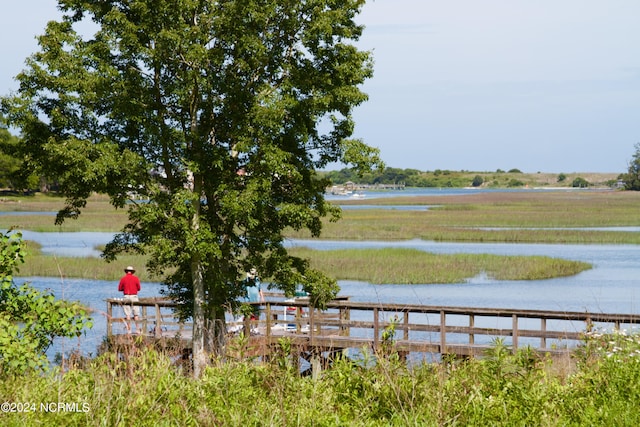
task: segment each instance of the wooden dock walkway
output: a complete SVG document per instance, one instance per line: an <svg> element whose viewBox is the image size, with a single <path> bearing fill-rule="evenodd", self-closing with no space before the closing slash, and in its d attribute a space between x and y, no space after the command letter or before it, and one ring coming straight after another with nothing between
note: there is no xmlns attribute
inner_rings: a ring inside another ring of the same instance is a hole
<svg viewBox="0 0 640 427"><path fill-rule="evenodd" d="M288 337L292 346L307 354L316 354L341 352L349 349L359 351L365 348L375 351L387 346L405 357L411 354L438 360L444 355L468 356L480 356L499 339L516 351L526 345L538 353L556 355L569 353L583 341L586 332L595 330L608 331L619 330L640 324L640 314L597 313L417 305L354 302L347 299L332 301L324 311L310 309L306 298L285 299L281 298L259 303L261 314L259 320L228 321L229 332L246 332L255 355L268 356L283 337ZM174 302L160 298L140 298L142 315L135 328L146 341L178 340L186 350L191 346L191 324L179 322L173 314ZM116 340L126 339L128 332L124 326L124 318L114 316L114 309L122 314L122 299L107 299L107 336Z"/></svg>

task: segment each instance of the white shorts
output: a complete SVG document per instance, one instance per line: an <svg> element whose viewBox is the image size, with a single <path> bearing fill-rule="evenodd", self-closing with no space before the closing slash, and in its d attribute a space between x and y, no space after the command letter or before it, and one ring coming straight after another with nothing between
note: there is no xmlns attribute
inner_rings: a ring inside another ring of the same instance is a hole
<svg viewBox="0 0 640 427"><path fill-rule="evenodd" d="M132 308L134 316L140 316L140 306L131 304L139 301L138 295L124 295L123 301L123 308L125 316L128 320L131 316Z"/></svg>

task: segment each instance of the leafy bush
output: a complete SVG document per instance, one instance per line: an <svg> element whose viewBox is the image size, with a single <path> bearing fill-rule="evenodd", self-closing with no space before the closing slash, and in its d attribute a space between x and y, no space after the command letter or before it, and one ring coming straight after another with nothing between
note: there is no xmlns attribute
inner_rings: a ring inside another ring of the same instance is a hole
<svg viewBox="0 0 640 427"><path fill-rule="evenodd" d="M572 185L572 187L577 188L586 188L589 186L589 182L585 179L581 177L577 177L573 180Z"/></svg>
<svg viewBox="0 0 640 427"><path fill-rule="evenodd" d="M20 374L32 370L42 370L48 368L48 361L45 353L56 337L74 337L80 335L83 329L92 325L85 308L78 303L56 300L51 292L38 291L26 283L19 286L14 283L12 274L23 261L25 254L20 233L12 235L3 234L0 238L0 376Z"/></svg>
<svg viewBox="0 0 640 427"><path fill-rule="evenodd" d="M472 182L472 186L474 187L478 187L482 185L484 183L484 179L479 175L476 175L473 180Z"/></svg>

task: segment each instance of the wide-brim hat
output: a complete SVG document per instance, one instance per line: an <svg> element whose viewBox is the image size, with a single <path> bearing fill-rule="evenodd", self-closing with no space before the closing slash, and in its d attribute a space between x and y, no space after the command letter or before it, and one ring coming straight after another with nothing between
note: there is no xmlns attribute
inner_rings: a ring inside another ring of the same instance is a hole
<svg viewBox="0 0 640 427"><path fill-rule="evenodd" d="M135 271L134 267L130 266L127 266L124 270L125 272L132 271L130 272L135 272Z"/></svg>

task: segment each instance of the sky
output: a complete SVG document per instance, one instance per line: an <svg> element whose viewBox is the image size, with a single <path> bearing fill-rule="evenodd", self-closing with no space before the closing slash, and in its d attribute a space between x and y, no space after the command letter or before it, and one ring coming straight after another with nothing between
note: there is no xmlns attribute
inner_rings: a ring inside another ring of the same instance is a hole
<svg viewBox="0 0 640 427"><path fill-rule="evenodd" d="M379 149L387 166L400 168L483 171L518 169L526 173L625 172L640 139L640 0L368 0L357 20L366 27L358 46L373 52L375 75L362 86L370 99L355 110L356 129L354 136ZM3 3L1 31L0 94L5 95L18 88L14 76L23 69L25 58L38 49L35 36L42 33L47 21L60 17L54 0L23 0Z"/></svg>

